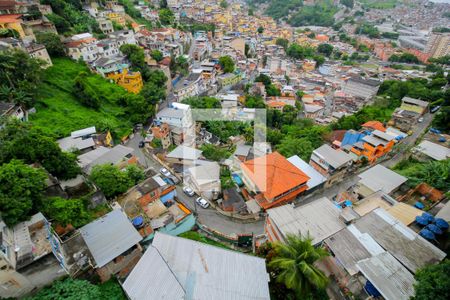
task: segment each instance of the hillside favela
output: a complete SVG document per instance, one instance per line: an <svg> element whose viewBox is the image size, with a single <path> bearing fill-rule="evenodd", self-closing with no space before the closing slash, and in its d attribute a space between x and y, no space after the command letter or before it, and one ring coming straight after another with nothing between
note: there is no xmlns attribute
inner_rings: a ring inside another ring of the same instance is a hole
<svg viewBox="0 0 450 300"><path fill-rule="evenodd" d="M0 299L39 300L450 300L450 0L0 0Z"/></svg>

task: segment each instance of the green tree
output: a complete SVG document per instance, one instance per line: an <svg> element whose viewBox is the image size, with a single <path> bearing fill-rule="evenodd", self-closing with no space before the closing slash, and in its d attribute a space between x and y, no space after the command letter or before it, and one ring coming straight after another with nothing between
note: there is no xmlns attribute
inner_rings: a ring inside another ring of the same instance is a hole
<svg viewBox="0 0 450 300"><path fill-rule="evenodd" d="M228 2L224 0L222 0L220 3L220 7L224 9L226 9L228 6Z"/></svg>
<svg viewBox="0 0 450 300"><path fill-rule="evenodd" d="M286 136L286 137L282 139L279 145L277 145L277 149L283 156L288 157L295 155L297 155L303 159L303 160L308 161L314 149L313 145L308 139L304 138L294 138L290 136Z"/></svg>
<svg viewBox="0 0 450 300"><path fill-rule="evenodd" d="M235 67L235 65L233 59L229 56L223 56L219 58L219 63L224 73L231 73L234 71Z"/></svg>
<svg viewBox="0 0 450 300"><path fill-rule="evenodd" d="M82 171L76 162L76 156L71 153L62 152L58 144L55 142L53 137L46 134L38 128L32 126L28 123L15 120L11 120L3 124L3 128L0 131L0 164L9 162L12 159L19 159L28 164L39 162L49 173L61 179L69 179L74 177Z"/></svg>
<svg viewBox="0 0 450 300"><path fill-rule="evenodd" d="M28 219L33 208L41 201L43 192L46 187L45 181L47 176L43 170L35 168L25 165L22 161L16 160L11 160L11 161L0 166L0 204L1 210L0 215L3 220L8 226L12 226L20 222Z"/></svg>
<svg viewBox="0 0 450 300"><path fill-rule="evenodd" d="M125 44L120 47L120 51L127 57L131 64L132 68L136 69L137 71L141 71L147 66L145 60L145 55L143 49L136 45L130 44Z"/></svg>
<svg viewBox="0 0 450 300"><path fill-rule="evenodd" d="M250 108L265 108L266 106L264 100L261 96L247 95L246 96L245 103L245 107Z"/></svg>
<svg viewBox="0 0 450 300"><path fill-rule="evenodd" d="M281 96L281 91L273 84L269 84L271 85L266 86L266 90L267 96Z"/></svg>
<svg viewBox="0 0 450 300"><path fill-rule="evenodd" d="M71 24L65 19L62 17L56 14L52 14L54 13L46 15L46 16L55 26L55 27L59 33L65 33L70 31Z"/></svg>
<svg viewBox="0 0 450 300"><path fill-rule="evenodd" d="M259 26L257 30L258 33L261 34L264 32L264 28L261 26Z"/></svg>
<svg viewBox="0 0 450 300"><path fill-rule="evenodd" d="M414 286L415 290L415 296L410 299L417 300L444 300L450 298L450 260L447 259L440 263L441 264L427 266L419 270L415 275L416 282Z"/></svg>
<svg viewBox="0 0 450 300"><path fill-rule="evenodd" d="M275 277L277 282L281 283L294 292L298 299L304 299L310 297L314 290L323 290L327 285L328 279L324 273L313 264L329 255L327 251L321 247L314 247L312 244L312 238L308 237L304 238L293 235L288 235L286 239L286 243L277 242L274 246L274 255L268 264L269 268L277 275Z"/></svg>
<svg viewBox="0 0 450 300"><path fill-rule="evenodd" d="M349 8L353 8L354 6L354 0L340 0L340 3L344 5Z"/></svg>
<svg viewBox="0 0 450 300"><path fill-rule="evenodd" d="M111 199L127 191L131 187L133 186L133 182L126 172L122 172L117 166L111 165L98 165L93 168L91 173L90 178L102 191L107 198Z"/></svg>
<svg viewBox="0 0 450 300"><path fill-rule="evenodd" d="M203 144L200 149L203 151L202 153L205 158L209 160L218 161L229 158L231 154L228 149L217 146L210 144Z"/></svg>
<svg viewBox="0 0 450 300"><path fill-rule="evenodd" d="M271 79L268 75L262 74L258 75L255 79L255 82L262 82L266 87L272 83L271 80Z"/></svg>
<svg viewBox="0 0 450 300"><path fill-rule="evenodd" d="M158 62L159 62L163 59L163 55L161 51L157 50L153 50L150 55L154 59Z"/></svg>
<svg viewBox="0 0 450 300"><path fill-rule="evenodd" d="M329 44L325 43L322 43L324 44L320 44L317 48L317 51L322 54L328 57L330 56L333 51L333 46Z"/></svg>
<svg viewBox="0 0 450 300"><path fill-rule="evenodd" d="M289 42L287 39L283 38L277 38L276 43L276 45L283 47L285 51L287 49Z"/></svg>
<svg viewBox="0 0 450 300"><path fill-rule="evenodd" d="M97 93L93 86L89 83L88 78L88 74L85 72L81 72L75 79L73 89L74 96L79 100L82 105L96 109L100 109L100 98Z"/></svg>
<svg viewBox="0 0 450 300"><path fill-rule="evenodd" d="M7 50L5 51L0 51L0 87L6 87L3 92L7 91L8 94L3 96L3 99L11 99L17 103L26 107L29 108L33 106L36 99L38 88L42 80L42 61L31 58L28 54L20 50Z"/></svg>
<svg viewBox="0 0 450 300"><path fill-rule="evenodd" d="M50 56L55 57L61 57L65 56L65 52L64 47L58 35L51 32L37 32L35 35L38 43L45 45L46 48Z"/></svg>
<svg viewBox="0 0 450 300"><path fill-rule="evenodd" d="M175 19L175 17L173 13L170 9L166 8L164 8L159 10L159 19L162 25L170 25L174 23Z"/></svg>
<svg viewBox="0 0 450 300"><path fill-rule="evenodd" d="M80 299L87 300L102 299L102 295L100 290L98 286L94 285L89 282L85 280L74 279L70 278L65 279L56 281L50 286L46 287L41 290L35 295L26 299L31 300L53 300L58 299L75 300Z"/></svg>
<svg viewBox="0 0 450 300"><path fill-rule="evenodd" d="M143 170L137 166L135 165L130 165L126 167L125 171L127 174L127 175L132 181L134 185L138 184L140 182L145 179L145 175Z"/></svg>
<svg viewBox="0 0 450 300"><path fill-rule="evenodd" d="M248 12L248 16L254 16L254 10L251 8L249 8Z"/></svg>
<svg viewBox="0 0 450 300"><path fill-rule="evenodd" d="M287 52L287 55L295 59L301 59L313 57L314 53L315 52L313 48L306 46L301 46L296 43L292 43L288 48L286 52Z"/></svg>
<svg viewBox="0 0 450 300"><path fill-rule="evenodd" d="M85 205L81 199L66 199L58 197L51 197L53 198L46 199L40 207L40 209L48 218L57 223L63 226L71 225L77 228L89 223L90 219L90 215L86 209Z"/></svg>
<svg viewBox="0 0 450 300"><path fill-rule="evenodd" d="M191 106L191 108L204 109L222 108L221 107L220 99L219 101L217 98L205 96L206 97L201 97L195 96L197 97L189 97L183 100L182 103L187 104Z"/></svg>

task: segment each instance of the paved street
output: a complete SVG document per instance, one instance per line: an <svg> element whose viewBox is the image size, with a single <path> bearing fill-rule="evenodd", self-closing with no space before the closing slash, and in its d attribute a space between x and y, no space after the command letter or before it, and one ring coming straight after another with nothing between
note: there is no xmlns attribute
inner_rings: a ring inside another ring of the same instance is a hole
<svg viewBox="0 0 450 300"><path fill-rule="evenodd" d="M189 197L182 192L182 183L177 186L177 193L179 201L197 214L199 222L211 228L226 234L252 233L257 234L263 233L264 229L264 219L253 223L244 224L223 215L219 213L213 208L204 209L195 205L194 201L196 197ZM409 147L413 146L419 137L430 124L433 116L429 113L423 116L424 120L422 123L418 123L413 131L412 135L405 138L395 151L398 151L392 158L381 163L383 165L387 167L391 167L406 157L407 152ZM358 182L359 179L356 173L324 190L320 190L312 194L297 199L297 204L304 205L322 197L326 197L331 199L338 194L346 190ZM134 137L126 144L135 150L140 162L144 164L147 168L153 168L157 174L162 166L137 146L142 139L141 133L136 133Z"/></svg>
<svg viewBox="0 0 450 300"><path fill-rule="evenodd" d="M184 194L182 190L182 182L177 187L177 196L179 201L185 205L192 211L197 211L198 221L210 228L229 235L233 234L248 233L261 234L263 231L264 221L262 220L253 223L243 224L219 213L213 208L204 209L194 205L195 201L195 197L190 197ZM143 149L138 147L139 142L143 139L139 131L134 137L127 142L126 146L133 148L137 157L138 157L140 162L147 168L152 168L155 172L159 173L159 170L162 166L155 160L145 153Z"/></svg>

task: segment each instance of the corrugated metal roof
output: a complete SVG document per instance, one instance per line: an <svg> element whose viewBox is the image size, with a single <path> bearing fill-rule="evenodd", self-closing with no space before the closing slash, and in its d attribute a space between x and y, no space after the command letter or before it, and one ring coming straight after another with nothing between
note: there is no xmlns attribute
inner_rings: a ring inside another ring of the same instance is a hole
<svg viewBox="0 0 450 300"><path fill-rule="evenodd" d="M377 165L358 175L361 180L359 181L375 192L380 190L386 193L389 193L401 186L405 182L407 181L407 178L381 165Z"/></svg>
<svg viewBox="0 0 450 300"><path fill-rule="evenodd" d="M123 285L123 289L131 300L160 299L165 299L169 300L174 299L184 299L185 293L184 289L160 254L157 249L152 246L150 246L146 251L135 267L129 275Z"/></svg>
<svg viewBox="0 0 450 300"><path fill-rule="evenodd" d="M425 140L424 140L415 148L418 151L426 155L435 160L444 160L450 157L450 149L444 146Z"/></svg>
<svg viewBox="0 0 450 300"><path fill-rule="evenodd" d="M325 161L334 168L337 169L348 163L352 161L352 157L343 151L341 151L334 149L328 145L326 143L312 152Z"/></svg>
<svg viewBox="0 0 450 300"><path fill-rule="evenodd" d="M133 226L123 211L119 209L116 209L107 214L84 226L80 230L81 234L93 257L98 268L102 267L118 256L138 243L142 238L138 231Z"/></svg>
<svg viewBox="0 0 450 300"><path fill-rule="evenodd" d="M88 135L91 135L96 133L96 129L95 126L91 126L93 127L90 127L82 129L75 131L72 132L71 135L72 138L76 138Z"/></svg>
<svg viewBox="0 0 450 300"><path fill-rule="evenodd" d="M144 255L125 282L124 287L131 299L247 299L270 299L268 286L269 276L263 259L233 251L223 249L187 239L172 236L156 232L151 248L156 250ZM183 288L184 294L180 295ZM163 282L157 285L159 281Z"/></svg>
<svg viewBox="0 0 450 300"><path fill-rule="evenodd" d="M395 300L410 299L414 294L414 290L413 285L415 281L413 275L395 259L392 255L387 252L384 252L378 255L361 261L357 263L357 267L363 274L376 288L386 300Z"/></svg>
<svg viewBox="0 0 450 300"><path fill-rule="evenodd" d="M290 204L271 209L267 211L271 221L286 238L286 234L292 234L305 236L309 234L313 239L313 244L319 243L328 237L337 232L345 227L344 223L339 219L340 210L327 198L323 197L305 205L296 207Z"/></svg>
<svg viewBox="0 0 450 300"><path fill-rule="evenodd" d="M434 264L439 262L445 258L446 254L435 246L424 239L415 232L393 217L382 208L378 208L354 222L354 226L361 232L370 234L375 240L379 244L411 271L415 273L418 269L430 264Z"/></svg>

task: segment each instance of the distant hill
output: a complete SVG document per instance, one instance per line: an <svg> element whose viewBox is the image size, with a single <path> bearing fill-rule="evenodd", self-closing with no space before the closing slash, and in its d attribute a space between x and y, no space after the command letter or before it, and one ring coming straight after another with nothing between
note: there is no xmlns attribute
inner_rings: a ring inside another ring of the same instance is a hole
<svg viewBox="0 0 450 300"><path fill-rule="evenodd" d="M290 0L247 0L250 6L257 8L259 8L263 5L265 7L264 12L267 15L272 17L277 21L284 21L293 26L305 26L309 25L324 26L332 26L334 22L333 16L339 9L334 5L332 0L318 0L314 1Z"/></svg>

